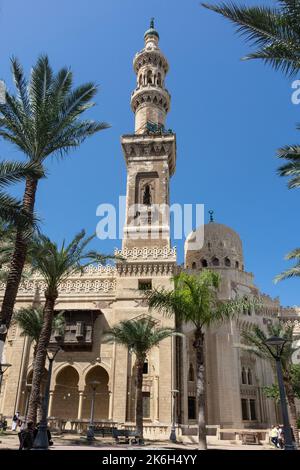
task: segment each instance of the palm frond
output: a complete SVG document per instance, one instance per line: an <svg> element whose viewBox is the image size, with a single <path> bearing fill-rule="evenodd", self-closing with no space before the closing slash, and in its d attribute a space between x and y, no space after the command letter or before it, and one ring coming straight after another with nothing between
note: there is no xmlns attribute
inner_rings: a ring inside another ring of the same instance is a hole
<svg viewBox="0 0 300 470"><path fill-rule="evenodd" d="M293 267L289 269L288 269L275 277L274 282L276 283L280 281L296 277L300 277L300 264L298 265Z"/></svg>
<svg viewBox="0 0 300 470"><path fill-rule="evenodd" d="M218 288L220 284L220 277L218 273L208 270L204 270L199 275L195 276L183 273L176 277L173 290L159 289L154 289L146 293L145 296L150 309L154 309L168 316L174 315L180 321L193 323L196 328L200 328L221 322L237 315L242 311L246 304L249 305L249 301L245 299L237 299L229 301L220 301L218 298Z"/></svg>
<svg viewBox="0 0 300 470"><path fill-rule="evenodd" d="M266 63L270 65L277 70L281 70L286 75L292 76L296 74L300 66L300 45L299 18L299 7L297 2L291 3L278 1L278 8L271 8L264 6L250 7L237 5L231 2L224 2L218 5L201 4L206 8L224 16L236 26L237 32L249 42L253 46L257 48L256 51L245 56L244 59L261 59Z"/></svg>
<svg viewBox="0 0 300 470"><path fill-rule="evenodd" d="M115 342L124 346L134 353L139 357L146 357L147 353L155 346L165 339L173 335L179 335L172 328L157 328L153 319L149 318L144 318L140 319L126 320L121 322L104 333L104 342Z"/></svg>

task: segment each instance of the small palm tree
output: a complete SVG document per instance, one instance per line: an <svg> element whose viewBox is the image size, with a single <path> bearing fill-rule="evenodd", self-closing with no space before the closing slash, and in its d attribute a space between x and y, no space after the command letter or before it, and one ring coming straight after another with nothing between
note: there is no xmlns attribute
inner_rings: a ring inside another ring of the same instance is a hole
<svg viewBox="0 0 300 470"><path fill-rule="evenodd" d="M39 402L40 388L43 373L45 366L47 348L50 340L53 322L55 304L59 294L58 290L61 283L74 274L83 272L85 266L94 262L104 262L113 256L105 256L91 250L87 250L87 246L95 236L86 237L84 229L75 236L73 240L67 245L64 240L60 248L46 236L42 235L37 236L32 242L31 251L31 260L32 268L39 273L46 283L45 298L45 304L43 310L43 322L36 349L36 354L34 366L31 393L29 402L28 419L34 422L36 421L37 406Z"/></svg>
<svg viewBox="0 0 300 470"><path fill-rule="evenodd" d="M276 0L278 8L263 6L240 6L234 3L224 2L218 5L214 5L203 3L203 6L224 16L237 26L237 32L258 49L256 51L245 56L243 60L254 59L260 59L274 68L288 75L295 75L298 71L300 67L300 32L299 28L300 10L300 4L299 0Z"/></svg>
<svg viewBox="0 0 300 470"><path fill-rule="evenodd" d="M198 412L198 433L199 449L207 449L205 415L206 401L205 392L206 388L205 341L205 329L210 326L215 324L224 322L236 315L244 308L248 306L248 302L243 299L239 299L227 301L219 301L217 294L217 290L220 284L220 275L210 270L203 270L199 275L195 276L182 273L175 278L175 286L174 290L170 291L163 289L155 289L147 295L149 307L154 308L166 315L175 315L177 321L184 323L191 323L195 327L194 334L194 341L193 345L196 353L196 388Z"/></svg>
<svg viewBox="0 0 300 470"><path fill-rule="evenodd" d="M8 185L22 181L23 181L27 178L42 178L44 174L40 165L33 162L26 163L6 161L2 161L0 164L0 219L1 221L25 228L30 228L32 224L33 220L32 214L28 214L23 210L21 201L11 196L2 190L8 186Z"/></svg>
<svg viewBox="0 0 300 470"><path fill-rule="evenodd" d="M290 326L279 322L277 323L267 325L267 334L258 325L253 325L250 330L244 330L242 334L245 344L249 346L252 352L259 357L270 361L273 366L274 364L274 358L265 343L268 337L275 336L285 339L286 341L281 357L283 376L290 413L291 426L292 426L297 442L299 442L299 439L297 427L297 412L295 402L295 396L293 378L293 372L292 355L300 348L294 346L295 342L294 330L294 326Z"/></svg>
<svg viewBox="0 0 300 470"><path fill-rule="evenodd" d="M108 127L105 123L80 119L82 114L94 105L92 100L97 91L97 87L92 83L86 83L73 89L73 77L70 69L64 68L54 75L47 56L40 56L32 70L29 82L25 78L22 67L16 58L12 59L12 74L16 89L16 95L11 95L7 89L5 93L5 100L0 103L0 136L21 151L29 161L40 165L43 170L44 161L50 156L55 155L64 156L77 147L88 137ZM0 322L9 327L20 282L22 273L26 259L28 244L20 227L17 231L14 252L12 257L2 305ZM27 177L23 199L22 208L29 216L33 214L39 178L37 175L33 177ZM2 334L0 338L4 342L7 334Z"/></svg>
<svg viewBox="0 0 300 470"><path fill-rule="evenodd" d="M17 312L14 316L12 321L17 323L21 330L21 336L28 337L31 342L33 342L33 368L35 367L34 363L36 355L37 349L37 345L42 328L43 324L43 308L39 306L35 307L31 306L32 307L23 308L17 311ZM63 332L65 324L63 313L62 312L54 315L52 328L57 330L61 333ZM41 395L37 405L37 416L41 415Z"/></svg>
<svg viewBox="0 0 300 470"><path fill-rule="evenodd" d="M135 320L128 320L120 322L119 324L106 332L104 337L106 342L114 342L122 345L126 347L135 354L136 358L135 365L136 374L135 378L136 390L136 434L143 440L143 398L142 394L143 374L143 367L148 353L153 347L158 345L163 340L175 334L174 330L170 328L157 328L153 319L149 317Z"/></svg>
<svg viewBox="0 0 300 470"><path fill-rule="evenodd" d="M44 312L42 307L39 306L35 307L31 306L31 307L22 308L17 311L12 320L17 323L21 330L21 336L27 337L34 343L33 350L33 354L35 359L36 353L37 345L42 328L43 324L43 316ZM63 312L61 312L53 316L52 328L62 333L64 329L65 324Z"/></svg>

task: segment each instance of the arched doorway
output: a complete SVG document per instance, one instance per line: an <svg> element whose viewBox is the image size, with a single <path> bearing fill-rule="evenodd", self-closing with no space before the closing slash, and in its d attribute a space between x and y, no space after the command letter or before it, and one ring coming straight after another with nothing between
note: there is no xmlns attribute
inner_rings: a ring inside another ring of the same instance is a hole
<svg viewBox="0 0 300 470"><path fill-rule="evenodd" d="M51 413L52 417L61 418L69 420L76 419L78 414L79 394L78 389L79 375L77 371L74 367L68 365L65 367L57 374L55 387L53 397L53 403Z"/></svg>
<svg viewBox="0 0 300 470"><path fill-rule="evenodd" d="M96 388L95 400L94 413L94 420L96 421L107 420L109 412L109 391L108 386L109 378L108 374L105 369L100 366L95 366L87 373L85 382L83 410L83 414L82 415L84 419L89 419L91 411L91 406L93 394L91 383L95 382L99 382Z"/></svg>

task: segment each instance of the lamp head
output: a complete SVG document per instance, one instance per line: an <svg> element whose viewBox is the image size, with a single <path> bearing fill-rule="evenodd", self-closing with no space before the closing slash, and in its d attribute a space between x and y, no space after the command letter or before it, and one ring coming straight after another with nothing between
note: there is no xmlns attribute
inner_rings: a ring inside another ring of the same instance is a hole
<svg viewBox="0 0 300 470"><path fill-rule="evenodd" d="M281 354L283 350L284 344L285 346L286 341L285 339L277 336L272 336L265 340L265 344L269 347L270 351L273 351L274 353L273 355L276 357L280 357Z"/></svg>
<svg viewBox="0 0 300 470"><path fill-rule="evenodd" d="M50 360L54 359L57 354L61 348L62 347L58 344L50 344L47 348L47 353L48 357Z"/></svg>
<svg viewBox="0 0 300 470"><path fill-rule="evenodd" d="M286 342L286 340L280 337L276 336L272 336L265 341L266 343L267 344L272 347L273 346L283 346Z"/></svg>

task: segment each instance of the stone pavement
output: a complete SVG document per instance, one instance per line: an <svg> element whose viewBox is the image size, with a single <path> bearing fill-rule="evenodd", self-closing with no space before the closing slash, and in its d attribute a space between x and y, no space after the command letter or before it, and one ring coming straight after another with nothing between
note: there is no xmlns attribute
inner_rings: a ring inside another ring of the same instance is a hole
<svg viewBox="0 0 300 470"><path fill-rule="evenodd" d="M146 450L168 450L173 449L194 450L198 448L195 444L187 444L180 443L176 444L166 441L148 441L144 447L121 444L116 445L111 438L98 438L91 444L87 444L86 439L77 435L67 434L62 436L57 436L53 435L54 446L49 449L54 450L104 450L108 451L115 450L137 450L141 449ZM216 450L276 450L268 445L238 445L228 441L218 441L208 446L209 449ZM0 450L15 450L19 448L19 443L17 433L0 434Z"/></svg>

